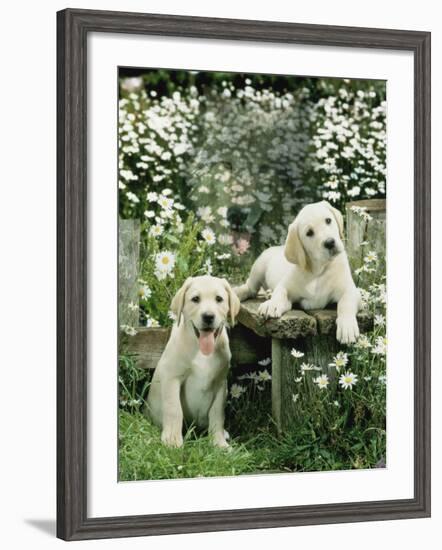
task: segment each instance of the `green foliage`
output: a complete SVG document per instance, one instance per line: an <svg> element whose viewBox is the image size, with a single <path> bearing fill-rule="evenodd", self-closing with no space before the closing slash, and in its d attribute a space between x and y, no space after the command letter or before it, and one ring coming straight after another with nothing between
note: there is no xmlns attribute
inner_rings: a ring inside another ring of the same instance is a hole
<svg viewBox="0 0 442 550"><path fill-rule="evenodd" d="M150 382L150 374L144 369L137 367L136 358L122 352L119 357L119 401L120 407L129 411L138 411L145 402Z"/></svg>

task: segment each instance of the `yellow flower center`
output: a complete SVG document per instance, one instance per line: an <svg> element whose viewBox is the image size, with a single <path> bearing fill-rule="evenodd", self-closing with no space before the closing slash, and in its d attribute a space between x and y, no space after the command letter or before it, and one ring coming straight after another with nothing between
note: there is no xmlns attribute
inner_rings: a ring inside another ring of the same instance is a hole
<svg viewBox="0 0 442 550"><path fill-rule="evenodd" d="M163 257L161 261L164 265L167 265L169 262L169 258L167 257Z"/></svg>

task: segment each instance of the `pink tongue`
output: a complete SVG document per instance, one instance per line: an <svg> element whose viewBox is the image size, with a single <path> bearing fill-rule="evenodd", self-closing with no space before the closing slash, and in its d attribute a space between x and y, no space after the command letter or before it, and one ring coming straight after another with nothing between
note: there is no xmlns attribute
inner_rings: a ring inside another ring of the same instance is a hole
<svg viewBox="0 0 442 550"><path fill-rule="evenodd" d="M215 345L214 331L201 331L199 338L199 346L201 353L207 356L213 353Z"/></svg>

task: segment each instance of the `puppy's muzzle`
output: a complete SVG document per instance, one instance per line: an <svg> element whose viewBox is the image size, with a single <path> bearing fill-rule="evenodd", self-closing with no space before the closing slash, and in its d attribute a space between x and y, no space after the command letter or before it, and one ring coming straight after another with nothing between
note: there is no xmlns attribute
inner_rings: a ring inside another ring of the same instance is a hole
<svg viewBox="0 0 442 550"><path fill-rule="evenodd" d="M323 242L323 246L328 250L331 251L336 248L336 242L334 238L328 238Z"/></svg>
<svg viewBox="0 0 442 550"><path fill-rule="evenodd" d="M201 316L203 325L202 328L205 329L212 329L215 317L215 315L211 313L203 313Z"/></svg>

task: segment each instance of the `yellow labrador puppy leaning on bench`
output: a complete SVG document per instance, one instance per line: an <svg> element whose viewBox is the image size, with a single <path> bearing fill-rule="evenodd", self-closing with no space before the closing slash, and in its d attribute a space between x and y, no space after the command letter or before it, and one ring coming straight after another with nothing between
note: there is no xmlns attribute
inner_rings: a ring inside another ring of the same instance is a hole
<svg viewBox="0 0 442 550"><path fill-rule="evenodd" d="M278 318L291 309L294 303L299 303L304 310L321 309L332 303L337 303L337 340L343 343L354 343L360 335L356 316L361 302L360 293L354 284L343 242L343 218L341 213L326 201L320 201L303 207L289 227L287 238L284 246L275 246L264 251L253 264L247 283L234 289L241 301L254 297L262 287L273 291L271 298L260 305L259 312L265 318Z"/></svg>
<svg viewBox="0 0 442 550"><path fill-rule="evenodd" d="M227 331L227 324L233 324L240 307L240 301L226 280L209 276L200 276L187 279L172 301L171 308L176 317L169 340L154 373L148 396L146 412L156 424L162 428L161 441L168 446L179 447L183 445L182 427L184 419L202 428L207 428L215 446L228 448L228 435L224 428L224 411L227 392L227 377L231 356Z"/></svg>

